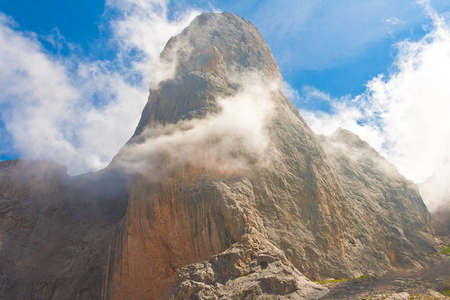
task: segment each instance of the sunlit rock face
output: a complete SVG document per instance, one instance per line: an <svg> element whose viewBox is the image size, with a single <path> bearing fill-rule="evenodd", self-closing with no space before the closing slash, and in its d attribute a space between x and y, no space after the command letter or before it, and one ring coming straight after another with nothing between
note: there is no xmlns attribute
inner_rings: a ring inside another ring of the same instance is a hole
<svg viewBox="0 0 450 300"><path fill-rule="evenodd" d="M149 99L135 133L108 168L98 173L72 178L64 174L39 178L31 186L50 185L42 191L27 188L26 194L19 175L28 172L26 167L12 173L2 165L0 176L0 196L4 220L0 225L2 245L15 245L14 253L1 249L2 290L13 295L20 292L56 299L183 299L194 297L201 299L243 299L316 299L326 294L327 290L309 279L353 277L371 273L380 274L394 267L419 267L424 253L434 251L429 214L418 193L417 187L399 174L396 169L367 144L348 131L339 130L329 138L315 135L283 92L281 75L270 50L256 28L250 22L228 13L218 14L206 13L197 17L183 32L169 40L156 69ZM12 212L18 218L26 215L45 223L7 223ZM44 208L30 209L36 205L44 207L43 203L52 203L53 213L67 216L47 219ZM37 266L49 266L50 275L41 276ZM61 235L47 233L47 228L60 228ZM50 252L41 247L42 243L50 245ZM42 238L41 244L35 242L35 238Z"/></svg>

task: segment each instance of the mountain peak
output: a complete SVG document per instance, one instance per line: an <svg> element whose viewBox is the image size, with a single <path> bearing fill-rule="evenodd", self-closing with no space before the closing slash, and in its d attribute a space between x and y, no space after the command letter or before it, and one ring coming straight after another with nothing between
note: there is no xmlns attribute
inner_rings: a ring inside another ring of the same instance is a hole
<svg viewBox="0 0 450 300"><path fill-rule="evenodd" d="M216 99L225 96L235 95L240 87L240 83L244 74L257 73L268 82L274 82L281 87L282 79L278 67L271 51L256 27L246 20L230 13L203 13L195 18L187 28L169 40L161 54L153 74L149 99L135 133L137 137L147 125L158 124L176 123L181 120L187 120L195 118L203 118L209 114L220 112L220 107Z"/></svg>
<svg viewBox="0 0 450 300"><path fill-rule="evenodd" d="M172 76L179 76L192 71L198 71L208 73L223 74L228 71L248 71L255 70L263 72L268 77L281 78L277 65L271 51L256 27L246 20L230 13L203 13L195 18L189 26L178 35L170 39L160 57L160 65L167 68L168 63L172 68ZM157 75L163 71L156 69Z"/></svg>

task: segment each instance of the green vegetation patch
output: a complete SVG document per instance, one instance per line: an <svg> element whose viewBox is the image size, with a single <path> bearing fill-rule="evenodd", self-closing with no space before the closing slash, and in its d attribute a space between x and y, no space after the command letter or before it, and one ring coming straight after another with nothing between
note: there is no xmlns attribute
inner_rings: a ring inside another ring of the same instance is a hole
<svg viewBox="0 0 450 300"><path fill-rule="evenodd" d="M315 281L316 283L323 284L332 283L346 281L350 280L352 278L342 278L338 279L329 280L321 281Z"/></svg>
<svg viewBox="0 0 450 300"><path fill-rule="evenodd" d="M446 255L450 254L450 242L444 249L439 252L433 252L427 254L429 255L438 255L440 253Z"/></svg>
<svg viewBox="0 0 450 300"><path fill-rule="evenodd" d="M445 290L447 291L440 291L441 294L445 296L450 296L450 290Z"/></svg>
<svg viewBox="0 0 450 300"><path fill-rule="evenodd" d="M316 283L323 284L339 282L347 281L350 280L355 279L355 278L341 278L339 279L328 280L322 281L315 281ZM368 276L370 275L366 274L359 277L357 277L356 279L364 279L370 277Z"/></svg>
<svg viewBox="0 0 450 300"><path fill-rule="evenodd" d="M447 247L442 250L441 253L446 255L450 254L450 244L448 245L447 246Z"/></svg>

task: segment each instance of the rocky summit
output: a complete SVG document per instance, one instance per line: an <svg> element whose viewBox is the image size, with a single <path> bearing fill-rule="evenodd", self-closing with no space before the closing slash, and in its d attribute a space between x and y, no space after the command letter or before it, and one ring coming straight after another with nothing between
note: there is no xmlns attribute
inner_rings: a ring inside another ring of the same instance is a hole
<svg viewBox="0 0 450 300"><path fill-rule="evenodd" d="M61 165L37 161L19 160L0 163L0 292L4 299L318 299L328 294L328 288L311 280L381 275L391 270L409 269L420 270L426 262L425 254L437 251L430 224L431 219L415 185L400 175L396 169L365 142L349 131L339 129L330 137L319 136L312 132L283 91L281 76L271 51L258 31L251 23L230 13L203 13L178 35L169 40L154 71L149 98L135 133L105 170L70 178Z"/></svg>

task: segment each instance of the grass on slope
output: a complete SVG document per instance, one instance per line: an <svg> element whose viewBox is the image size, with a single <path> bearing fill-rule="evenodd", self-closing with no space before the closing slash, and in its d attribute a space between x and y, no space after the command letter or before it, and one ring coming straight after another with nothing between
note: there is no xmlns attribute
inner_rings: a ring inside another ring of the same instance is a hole
<svg viewBox="0 0 450 300"><path fill-rule="evenodd" d="M444 249L439 252L432 252L427 254L430 255L437 255L439 253L446 255L449 255L450 253L450 242Z"/></svg>
<svg viewBox="0 0 450 300"><path fill-rule="evenodd" d="M355 278L341 278L339 279L328 280L322 281L315 281L316 283L323 284L339 282L347 281L350 280L355 279ZM363 275L359 277L357 277L356 279L364 279L369 277L369 275L365 274L367 275Z"/></svg>
<svg viewBox="0 0 450 300"><path fill-rule="evenodd" d="M450 244L448 244L447 247L442 250L441 253L446 255L450 254Z"/></svg>

